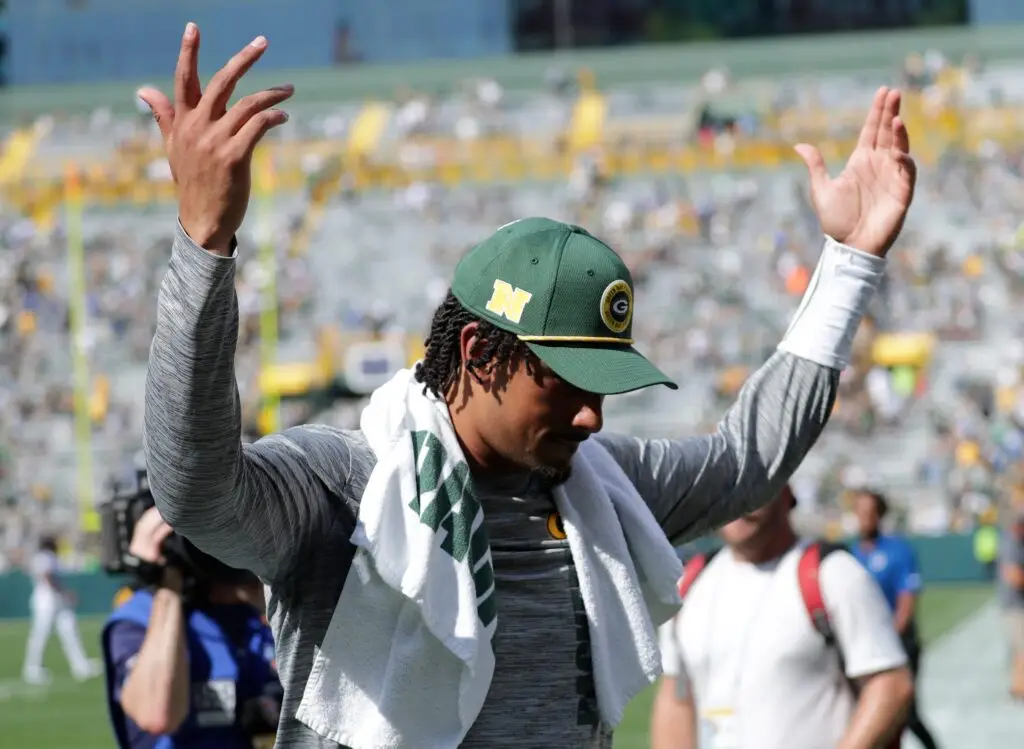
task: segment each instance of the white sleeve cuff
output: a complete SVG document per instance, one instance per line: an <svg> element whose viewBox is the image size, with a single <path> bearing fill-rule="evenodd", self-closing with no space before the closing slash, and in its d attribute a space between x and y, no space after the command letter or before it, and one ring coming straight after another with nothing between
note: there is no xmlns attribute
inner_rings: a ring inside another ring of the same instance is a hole
<svg viewBox="0 0 1024 749"><path fill-rule="evenodd" d="M843 370L849 362L853 339L863 316L883 276L886 260L839 243L827 235L823 252L798 309L778 349L836 370Z"/></svg>

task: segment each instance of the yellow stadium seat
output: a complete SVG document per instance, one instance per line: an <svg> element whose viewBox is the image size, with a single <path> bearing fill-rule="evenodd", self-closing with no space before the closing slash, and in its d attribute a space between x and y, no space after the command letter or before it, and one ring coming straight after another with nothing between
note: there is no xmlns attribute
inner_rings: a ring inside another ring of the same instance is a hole
<svg viewBox="0 0 1024 749"><path fill-rule="evenodd" d="M102 424L105 420L107 416L109 408L110 384L109 378L104 375L99 375L95 379L89 401L88 408L91 421L95 424Z"/></svg>
<svg viewBox="0 0 1024 749"><path fill-rule="evenodd" d="M408 354L407 358L408 366L411 366L424 357L426 349L423 340L418 337L410 337L408 344Z"/></svg>
<svg viewBox="0 0 1024 749"><path fill-rule="evenodd" d="M304 395L324 385L322 361L278 364L265 368L259 373L258 384L259 392L264 397L284 397Z"/></svg>
<svg viewBox="0 0 1024 749"><path fill-rule="evenodd" d="M962 268L963 274L969 278L977 278L983 274L985 265L984 259L980 256L976 255L971 255L964 260Z"/></svg>
<svg viewBox="0 0 1024 749"><path fill-rule="evenodd" d="M962 467L971 467L977 465L981 462L981 452L980 447L976 442L968 440L963 440L955 447L955 459L957 464Z"/></svg>
<svg viewBox="0 0 1024 749"><path fill-rule="evenodd" d="M40 128L32 126L19 129L10 134L0 150L0 184L5 185L15 184L20 181L31 162L41 140L42 132Z"/></svg>
<svg viewBox="0 0 1024 749"><path fill-rule="evenodd" d="M607 114L607 103L605 97L597 91L585 91L581 92L575 104L569 130L569 145L571 150L575 152L585 151L598 145L602 142Z"/></svg>
<svg viewBox="0 0 1024 749"><path fill-rule="evenodd" d="M18 313L16 320L16 329L19 336L24 337L32 336L37 329L37 322L35 314L27 310L23 310Z"/></svg>
<svg viewBox="0 0 1024 749"><path fill-rule="evenodd" d="M358 157L373 153L377 148L390 121L392 109L389 105L379 102L367 102L357 116L349 132L346 147L349 155Z"/></svg>
<svg viewBox="0 0 1024 749"><path fill-rule="evenodd" d="M927 365L931 358L936 342L934 335L923 333L894 333L878 335L873 342L872 351L872 359L875 365L885 367L908 366L916 368L921 368Z"/></svg>

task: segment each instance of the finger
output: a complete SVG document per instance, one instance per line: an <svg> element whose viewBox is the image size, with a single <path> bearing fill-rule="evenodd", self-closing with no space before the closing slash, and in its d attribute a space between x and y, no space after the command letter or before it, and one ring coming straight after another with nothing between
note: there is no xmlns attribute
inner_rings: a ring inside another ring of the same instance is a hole
<svg viewBox="0 0 1024 749"><path fill-rule="evenodd" d="M159 547L159 542L155 541L153 536L152 529L144 528L137 525L133 532L133 536L130 544L128 550L130 554L145 561L155 561L160 552ZM143 523L141 518L139 524Z"/></svg>
<svg viewBox="0 0 1024 749"><path fill-rule="evenodd" d="M163 521L156 507L151 507L142 514L136 524L136 531L140 536L151 537Z"/></svg>
<svg viewBox="0 0 1024 749"><path fill-rule="evenodd" d="M895 118L899 113L900 105L900 93L897 89L888 90L884 105L877 138L877 146L880 148L891 148L894 142L893 133L893 122Z"/></svg>
<svg viewBox="0 0 1024 749"><path fill-rule="evenodd" d="M239 80L255 63L263 54L267 45L266 37L258 36L241 50L222 68L214 75L209 84L205 95L202 101L202 106L208 119L218 119L224 115L229 100Z"/></svg>
<svg viewBox="0 0 1024 749"><path fill-rule="evenodd" d="M897 116L893 118L890 129L892 142L890 148L898 155L902 155L909 154L910 148L909 134L905 125L901 117Z"/></svg>
<svg viewBox="0 0 1024 749"><path fill-rule="evenodd" d="M916 184L917 168L914 159L907 154L899 154L897 161L903 174L905 175L909 184L910 195L912 200Z"/></svg>
<svg viewBox="0 0 1024 749"><path fill-rule="evenodd" d="M797 144L794 149L804 162L807 167L810 179L812 194L826 185L830 179L822 156L819 150L814 146L807 144Z"/></svg>
<svg viewBox="0 0 1024 749"><path fill-rule="evenodd" d="M164 521L155 508L150 508L154 511L152 515L147 514L140 518L139 524L145 522L146 526L143 530L143 536L140 540L135 555L155 563L161 563L165 561L162 548L164 541L173 533L173 529Z"/></svg>
<svg viewBox="0 0 1024 749"><path fill-rule="evenodd" d="M158 546L173 533L173 529L165 522L161 520L159 525L154 530L151 537L155 545Z"/></svg>
<svg viewBox="0 0 1024 749"><path fill-rule="evenodd" d="M176 114L180 115L193 109L199 104L201 97L201 89L199 80L198 69L199 31L195 23L189 22L184 30L175 76L175 104Z"/></svg>
<svg viewBox="0 0 1024 749"><path fill-rule="evenodd" d="M258 113L247 121L232 140L236 149L236 158L242 160L251 157L254 148L269 130L284 123L288 120L288 114L282 110L270 109Z"/></svg>
<svg viewBox="0 0 1024 749"><path fill-rule="evenodd" d="M278 86L246 96L233 105L223 121L229 135L233 136L254 116L279 104L291 97L294 92L294 87L289 84Z"/></svg>
<svg viewBox="0 0 1024 749"><path fill-rule="evenodd" d="M174 119L174 108L168 97L159 90L149 87L144 87L137 92L137 96L150 108L161 134L165 141L170 134Z"/></svg>
<svg viewBox="0 0 1024 749"><path fill-rule="evenodd" d="M872 105L860 133L857 146L859 148L874 148L877 142L878 132L881 122L888 90L885 86L879 88L874 97Z"/></svg>

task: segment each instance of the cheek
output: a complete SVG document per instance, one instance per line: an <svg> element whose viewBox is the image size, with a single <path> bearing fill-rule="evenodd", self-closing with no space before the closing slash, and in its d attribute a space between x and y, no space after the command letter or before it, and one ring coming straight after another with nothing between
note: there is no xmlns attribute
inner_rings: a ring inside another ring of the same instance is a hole
<svg viewBox="0 0 1024 749"><path fill-rule="evenodd" d="M537 430L532 411L518 405L516 401L509 399L500 404L494 403L483 416L484 428L495 440L509 449L515 449L515 445L531 444L535 442Z"/></svg>
<svg viewBox="0 0 1024 749"><path fill-rule="evenodd" d="M539 414L522 409L512 412L508 424L516 439L529 445L533 445L540 441L546 431L543 418Z"/></svg>
<svg viewBox="0 0 1024 749"><path fill-rule="evenodd" d="M551 418L552 405L549 401L548 393L531 378L523 373L518 373L511 382L499 416L516 434L530 438L542 431Z"/></svg>
<svg viewBox="0 0 1024 749"><path fill-rule="evenodd" d="M525 443L528 449L537 446L550 433L564 433L572 429L575 414L579 411L578 399L557 380L549 378L540 380L519 371L510 381L500 416L505 423L507 432L516 440Z"/></svg>
<svg viewBox="0 0 1024 749"><path fill-rule="evenodd" d="M724 526L721 531L722 535L727 542L732 542L741 541L753 533L756 527L756 525L744 519L740 519L732 522Z"/></svg>
<svg viewBox="0 0 1024 749"><path fill-rule="evenodd" d="M537 409L530 413L523 413L519 428L531 443L539 443L551 435L565 432L571 425L571 420L562 420L557 412L544 409Z"/></svg>

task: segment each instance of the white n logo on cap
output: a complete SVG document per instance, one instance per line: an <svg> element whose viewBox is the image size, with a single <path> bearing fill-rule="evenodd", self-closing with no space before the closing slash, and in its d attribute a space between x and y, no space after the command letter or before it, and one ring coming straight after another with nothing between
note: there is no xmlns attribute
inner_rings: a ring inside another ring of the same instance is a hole
<svg viewBox="0 0 1024 749"><path fill-rule="evenodd" d="M500 279L495 279L493 286L493 293L485 307L489 311L499 316L503 316L512 323L519 324L526 305L532 298L532 293L516 287Z"/></svg>

